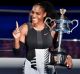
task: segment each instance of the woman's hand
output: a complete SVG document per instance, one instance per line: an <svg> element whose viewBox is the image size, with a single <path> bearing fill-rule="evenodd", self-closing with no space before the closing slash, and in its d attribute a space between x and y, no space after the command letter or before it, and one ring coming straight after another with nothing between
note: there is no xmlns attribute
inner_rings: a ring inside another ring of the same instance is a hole
<svg viewBox="0 0 80 74"><path fill-rule="evenodd" d="M12 32L14 33L12 33L15 39L19 38L20 36L20 32L17 20L16 23L16 29Z"/></svg>
<svg viewBox="0 0 80 74"><path fill-rule="evenodd" d="M68 68L72 68L73 63L72 62L72 57L69 55L67 55L65 62L65 63Z"/></svg>

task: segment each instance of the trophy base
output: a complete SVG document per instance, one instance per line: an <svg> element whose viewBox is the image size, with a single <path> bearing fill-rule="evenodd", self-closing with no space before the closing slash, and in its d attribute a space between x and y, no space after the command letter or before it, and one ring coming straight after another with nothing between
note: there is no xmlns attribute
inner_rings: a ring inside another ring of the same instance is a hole
<svg viewBox="0 0 80 74"><path fill-rule="evenodd" d="M67 55L64 51L59 52L55 51L51 51L51 53L50 64L54 65L58 65L65 66L65 62Z"/></svg>

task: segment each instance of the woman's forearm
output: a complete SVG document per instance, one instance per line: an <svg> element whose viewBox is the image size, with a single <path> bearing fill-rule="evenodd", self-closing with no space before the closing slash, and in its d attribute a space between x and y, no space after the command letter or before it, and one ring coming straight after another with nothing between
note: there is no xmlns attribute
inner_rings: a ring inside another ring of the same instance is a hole
<svg viewBox="0 0 80 74"><path fill-rule="evenodd" d="M21 48L20 47L19 38L15 39L14 43L14 47L17 49Z"/></svg>

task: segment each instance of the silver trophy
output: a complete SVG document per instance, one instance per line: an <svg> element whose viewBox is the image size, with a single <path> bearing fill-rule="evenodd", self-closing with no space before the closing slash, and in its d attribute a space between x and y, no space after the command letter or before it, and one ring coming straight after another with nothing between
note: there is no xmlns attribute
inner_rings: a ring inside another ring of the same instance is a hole
<svg viewBox="0 0 80 74"><path fill-rule="evenodd" d="M57 64L64 64L65 58L66 58L65 54L61 54L64 53L65 53L61 47L62 36L64 32L65 33L70 34L78 25L78 20L75 19L71 21L66 19L64 16L64 15L66 11L66 9L60 9L60 12L61 16L59 20L56 20L57 24L58 22L56 29L54 30L59 32L58 37L58 41L59 45L58 43L57 53L58 51L57 58ZM72 25L75 21L76 23L76 25L71 29L70 30L70 25Z"/></svg>
<svg viewBox="0 0 80 74"><path fill-rule="evenodd" d="M45 20L46 25L50 28L51 32L53 30L58 32L58 40L57 38L58 42L58 48L56 49L57 51L56 56L54 56L55 61L56 59L56 64L64 64L64 63L66 56L64 51L65 50L61 48L61 44L63 32L64 33L70 34L74 29L78 27L78 20L75 19L71 21L71 20L66 19L64 15L66 11L66 9L60 9L60 15L61 13L60 19L56 20L57 19L52 19L49 17L48 16ZM57 23L56 26L55 30L48 25L48 22L56 22ZM69 27L74 24L75 23L77 24L72 28ZM53 54L54 54L54 53L53 52Z"/></svg>

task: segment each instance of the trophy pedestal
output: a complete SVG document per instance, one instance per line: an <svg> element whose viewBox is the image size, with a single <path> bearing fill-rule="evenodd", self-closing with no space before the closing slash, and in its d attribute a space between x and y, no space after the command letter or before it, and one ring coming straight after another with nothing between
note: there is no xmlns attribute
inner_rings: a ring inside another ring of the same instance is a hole
<svg viewBox="0 0 80 74"><path fill-rule="evenodd" d="M65 51L63 51L63 49L61 49L62 51L61 52L55 51L51 51L51 56L50 60L51 58L50 64L57 65L61 65L65 66L64 62L65 62L67 55Z"/></svg>

